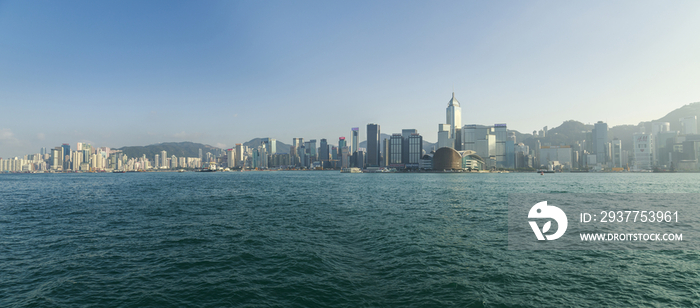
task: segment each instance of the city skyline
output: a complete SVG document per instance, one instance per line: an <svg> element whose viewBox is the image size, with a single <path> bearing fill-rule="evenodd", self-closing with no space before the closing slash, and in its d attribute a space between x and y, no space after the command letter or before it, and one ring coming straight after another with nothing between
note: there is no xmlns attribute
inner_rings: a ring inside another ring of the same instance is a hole
<svg viewBox="0 0 700 308"><path fill-rule="evenodd" d="M412 3L228 3L149 2L42 4L11 1L0 3L0 98L5 116L0 124L0 157L20 156L65 143L83 142L99 146L119 147L189 140L223 148L257 137L270 136L287 143L295 137L326 139L332 144L341 136L351 139L349 128L377 122L385 132L396 133L407 128L417 129L426 141L437 142L437 125L445 120L444 110L453 90L462 107L462 124L508 123L508 128L525 133L571 119L592 124L602 120L611 126L649 121L689 103L700 101L700 90L695 86L700 78L700 43L691 38L700 30L700 3L606 2L566 3L526 2L480 3L448 2L438 4Z"/></svg>

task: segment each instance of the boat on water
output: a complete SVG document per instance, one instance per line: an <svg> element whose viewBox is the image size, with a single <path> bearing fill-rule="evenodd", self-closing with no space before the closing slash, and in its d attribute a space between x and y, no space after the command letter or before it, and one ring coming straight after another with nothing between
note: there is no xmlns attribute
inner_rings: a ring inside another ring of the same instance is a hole
<svg viewBox="0 0 700 308"><path fill-rule="evenodd" d="M215 164L210 162L208 167L204 167L204 166L200 169L196 171L200 172L216 172L217 170L217 168Z"/></svg>
<svg viewBox="0 0 700 308"><path fill-rule="evenodd" d="M126 173L126 171L124 170L113 170L112 173Z"/></svg>
<svg viewBox="0 0 700 308"><path fill-rule="evenodd" d="M350 168L343 168L341 169L341 173L362 173L362 170L360 168L352 167Z"/></svg>

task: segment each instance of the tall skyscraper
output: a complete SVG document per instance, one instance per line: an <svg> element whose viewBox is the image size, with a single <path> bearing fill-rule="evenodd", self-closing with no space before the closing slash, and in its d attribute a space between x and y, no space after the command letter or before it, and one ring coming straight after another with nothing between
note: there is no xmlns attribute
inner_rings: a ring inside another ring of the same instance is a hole
<svg viewBox="0 0 700 308"><path fill-rule="evenodd" d="M235 146L235 166L240 167L242 166L243 162L243 157L245 149L244 148L242 144L238 143ZM200 150L200 162L201 160L201 148Z"/></svg>
<svg viewBox="0 0 700 308"><path fill-rule="evenodd" d="M500 168L506 167L507 163L506 158L506 150L507 128L507 124L495 124L494 127L496 144L495 145L495 151L496 161L497 167L502 167Z"/></svg>
<svg viewBox="0 0 700 308"><path fill-rule="evenodd" d="M608 128L607 123L601 122L603 121L599 121L594 125L593 134L594 148L593 148L597 163L605 164L607 162L606 151L606 145L608 142Z"/></svg>
<svg viewBox="0 0 700 308"><path fill-rule="evenodd" d="M653 165L654 160L653 155L654 151L653 150L654 145L653 138L654 137L652 134L642 133L634 133L633 136L634 146L635 168L637 170L651 170Z"/></svg>
<svg viewBox="0 0 700 308"><path fill-rule="evenodd" d="M318 156L316 143L316 139L311 139L309 142L309 146L307 150L308 150L309 154L309 159L315 160L318 159Z"/></svg>
<svg viewBox="0 0 700 308"><path fill-rule="evenodd" d="M162 152L161 150L161 161L162 159L160 166L163 167L168 168L169 166L168 160L167 153L164 149Z"/></svg>
<svg viewBox="0 0 700 308"><path fill-rule="evenodd" d="M231 168L235 167L235 150L232 148L226 150L227 158L227 165L230 169Z"/></svg>
<svg viewBox="0 0 700 308"><path fill-rule="evenodd" d="M350 151L351 156L354 152L358 151L359 147L359 127L356 127L352 128L352 142L350 150Z"/></svg>
<svg viewBox="0 0 700 308"><path fill-rule="evenodd" d="M303 138L293 138L293 144L292 144L295 148L299 149L304 143Z"/></svg>
<svg viewBox="0 0 700 308"><path fill-rule="evenodd" d="M330 159L329 147L328 146L327 141L324 137L324 139L320 139L319 156L319 160L322 161L329 161Z"/></svg>
<svg viewBox="0 0 700 308"><path fill-rule="evenodd" d="M276 153L276 139L272 138L262 138L262 143L265 144L266 144L266 148L268 155L271 155Z"/></svg>
<svg viewBox="0 0 700 308"><path fill-rule="evenodd" d="M462 129L461 114L462 116L461 110L460 103L457 101L453 91L452 97L448 104L446 111L446 124L451 125L450 130L450 134L449 138L453 139L455 144L453 146L457 150L461 150L461 127Z"/></svg>
<svg viewBox="0 0 700 308"><path fill-rule="evenodd" d="M422 156L423 149L422 146L422 136L416 132L411 134L408 139L408 144L409 144L407 148L408 152L408 161L406 165L407 168L414 168L414 169L418 168L418 165Z"/></svg>
<svg viewBox="0 0 700 308"><path fill-rule="evenodd" d="M622 141L616 138L612 140L612 155L611 159L613 164L612 167L616 168L620 168L624 167L622 163Z"/></svg>
<svg viewBox="0 0 700 308"><path fill-rule="evenodd" d="M395 167L399 164L402 164L403 156L403 139L401 134L393 134L390 138L389 147L389 152L384 155L388 155L388 160L389 166Z"/></svg>
<svg viewBox="0 0 700 308"><path fill-rule="evenodd" d="M379 167L380 159L380 125L376 124L367 124L367 167Z"/></svg>
<svg viewBox="0 0 700 308"><path fill-rule="evenodd" d="M407 164L409 159L408 157L409 153L409 137L413 134L417 134L417 130L415 129L403 129L401 134L402 136L403 141L402 142L403 146L402 151L402 162L403 164Z"/></svg>
<svg viewBox="0 0 700 308"><path fill-rule="evenodd" d="M62 158L63 170L71 169L70 168L70 156L71 154L70 149L70 145L66 143L65 143L61 145L62 151Z"/></svg>

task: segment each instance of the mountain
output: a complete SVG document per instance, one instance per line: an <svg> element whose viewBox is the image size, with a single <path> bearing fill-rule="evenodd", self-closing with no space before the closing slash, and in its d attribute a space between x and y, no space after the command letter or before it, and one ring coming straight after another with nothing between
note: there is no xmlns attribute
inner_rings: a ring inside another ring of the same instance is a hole
<svg viewBox="0 0 700 308"><path fill-rule="evenodd" d="M289 153L289 148L290 150L291 145L286 144L277 140L276 141L276 153ZM262 141L263 138L255 138L241 144L244 146L252 148L255 148L261 145Z"/></svg>
<svg viewBox="0 0 700 308"><path fill-rule="evenodd" d="M681 125L679 119L691 116L695 116L700 119L700 102L695 102L681 107L670 112L663 117L653 121L643 122L638 125L644 126L646 132L651 132L651 122L670 122L670 131L681 131Z"/></svg>
<svg viewBox="0 0 700 308"><path fill-rule="evenodd" d="M162 143L144 146L128 146L117 149L129 157L140 157L145 154L148 159L152 159L156 154L160 155L162 151L166 151L168 156L174 155L178 157L199 157L199 149L202 149L203 155L208 152L210 152L214 155L219 155L222 151L222 149L203 144L190 142L171 142L169 143Z"/></svg>

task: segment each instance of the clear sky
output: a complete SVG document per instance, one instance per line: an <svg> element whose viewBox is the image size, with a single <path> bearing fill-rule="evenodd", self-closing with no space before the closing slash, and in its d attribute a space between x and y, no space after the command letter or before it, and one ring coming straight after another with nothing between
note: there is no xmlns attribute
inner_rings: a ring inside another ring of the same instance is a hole
<svg viewBox="0 0 700 308"><path fill-rule="evenodd" d="M438 123L445 123L445 110L453 89L463 108L462 124L508 123L508 128L527 132L573 119L588 123L604 120L612 126L656 119L674 109L700 99L700 1L197 1L0 1L0 157L22 156L65 143L88 142L96 146L116 147L188 140L227 148L257 137L271 137L290 144L293 137L312 139L326 138L335 145L339 136L349 137L351 127L360 127L363 140L367 123L379 123L383 133L398 133L403 128L417 128L427 141L436 142Z"/></svg>

